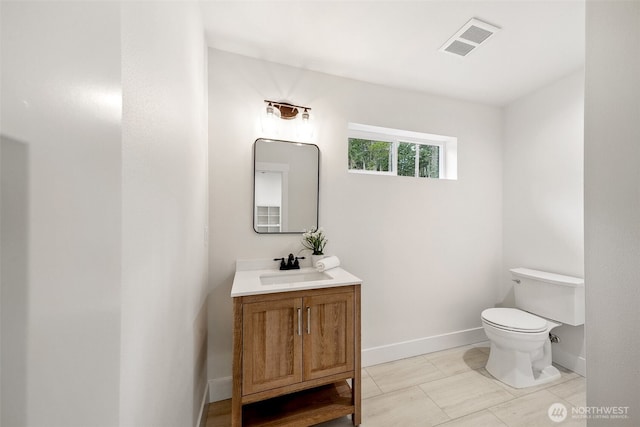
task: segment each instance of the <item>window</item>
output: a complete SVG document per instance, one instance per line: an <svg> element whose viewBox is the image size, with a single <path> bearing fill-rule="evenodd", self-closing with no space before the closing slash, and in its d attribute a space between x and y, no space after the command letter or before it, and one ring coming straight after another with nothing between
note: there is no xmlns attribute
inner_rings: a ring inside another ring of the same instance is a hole
<svg viewBox="0 0 640 427"><path fill-rule="evenodd" d="M381 141L357 138L349 138L349 169L366 171L391 172L392 160L392 143L387 141Z"/></svg>
<svg viewBox="0 0 640 427"><path fill-rule="evenodd" d="M398 142L397 155L398 160L397 165L397 175L402 176L440 178L439 169L440 171L440 146L414 143Z"/></svg>
<svg viewBox="0 0 640 427"><path fill-rule="evenodd" d="M457 138L364 125L350 123L349 128L348 151L348 166L349 172L428 178L457 179L457 175L455 163L457 156Z"/></svg>

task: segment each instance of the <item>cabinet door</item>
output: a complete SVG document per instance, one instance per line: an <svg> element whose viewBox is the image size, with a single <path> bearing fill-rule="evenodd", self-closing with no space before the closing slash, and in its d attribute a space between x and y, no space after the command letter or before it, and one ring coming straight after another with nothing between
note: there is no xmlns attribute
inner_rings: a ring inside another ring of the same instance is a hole
<svg viewBox="0 0 640 427"><path fill-rule="evenodd" d="M243 385L243 395L249 394L297 383L302 381L302 339L301 298L290 298L281 300L243 304L243 349L242 353Z"/></svg>
<svg viewBox="0 0 640 427"><path fill-rule="evenodd" d="M354 369L354 312L353 291L333 294L305 297L303 301L305 316L304 322L305 326L303 343L304 371L304 379L309 380L350 371Z"/></svg>

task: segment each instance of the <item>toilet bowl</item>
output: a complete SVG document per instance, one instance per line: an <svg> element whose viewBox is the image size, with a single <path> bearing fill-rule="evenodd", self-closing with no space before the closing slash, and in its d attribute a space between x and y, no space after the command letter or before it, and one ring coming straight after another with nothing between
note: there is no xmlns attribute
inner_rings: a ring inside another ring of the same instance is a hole
<svg viewBox="0 0 640 427"><path fill-rule="evenodd" d="M491 308L483 311L481 317L484 330L491 343L490 353L486 368L489 373L497 379L515 388L524 388L552 381L560 377L560 372L552 364L551 344L549 337L550 331L562 324L545 319L515 308Z"/></svg>

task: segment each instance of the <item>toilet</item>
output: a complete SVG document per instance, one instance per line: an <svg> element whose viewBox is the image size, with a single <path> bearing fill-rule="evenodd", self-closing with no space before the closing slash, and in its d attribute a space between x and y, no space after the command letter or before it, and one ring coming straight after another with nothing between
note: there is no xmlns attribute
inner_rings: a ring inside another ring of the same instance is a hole
<svg viewBox="0 0 640 427"><path fill-rule="evenodd" d="M550 334L553 329L564 324L575 326L584 324L584 279L525 268L515 268L510 270L514 282L515 308L487 308L480 314L484 330L491 344L489 357L486 367L487 371L498 380L515 388L529 387L552 381L560 377L560 372L552 364L552 344L550 340Z"/></svg>

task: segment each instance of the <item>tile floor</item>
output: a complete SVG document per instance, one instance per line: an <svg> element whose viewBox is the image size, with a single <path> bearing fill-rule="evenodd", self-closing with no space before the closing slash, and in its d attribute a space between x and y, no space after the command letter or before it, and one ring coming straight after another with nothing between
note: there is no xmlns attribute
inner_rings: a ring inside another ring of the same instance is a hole
<svg viewBox="0 0 640 427"><path fill-rule="evenodd" d="M488 344L460 347L369 367L362 369L363 427L427 427L431 426L452 427L492 427L585 426L587 422L571 417L571 407L586 406L586 382L584 377L559 367L562 377L554 382L526 389L515 389L496 380L484 369L489 353ZM210 405L206 427L226 427L230 425L230 404L228 400ZM562 403L569 409L569 416L561 423L552 422L546 413L552 403ZM350 417L319 424L323 427L346 427L351 425Z"/></svg>

